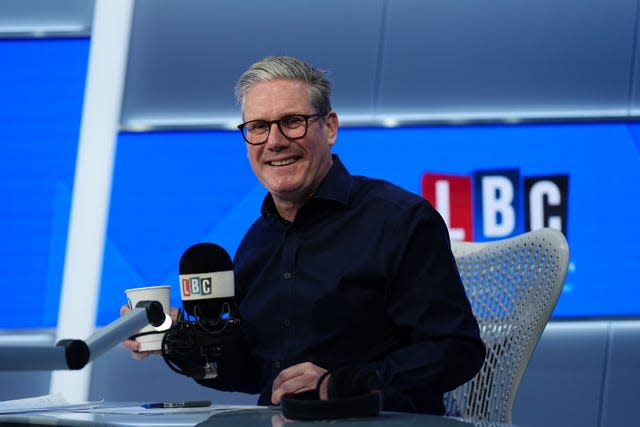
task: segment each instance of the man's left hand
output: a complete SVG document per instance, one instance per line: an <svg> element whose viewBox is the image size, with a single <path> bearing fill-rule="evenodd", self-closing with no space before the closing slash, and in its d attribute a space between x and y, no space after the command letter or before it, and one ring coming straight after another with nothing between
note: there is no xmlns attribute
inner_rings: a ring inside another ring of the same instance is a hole
<svg viewBox="0 0 640 427"><path fill-rule="evenodd" d="M273 404L278 405L283 395L293 393L297 393L312 390L316 388L319 379L327 370L309 362L299 363L281 371L274 381L272 388L272 400ZM321 382L319 393L321 399L327 400L327 389L328 377Z"/></svg>

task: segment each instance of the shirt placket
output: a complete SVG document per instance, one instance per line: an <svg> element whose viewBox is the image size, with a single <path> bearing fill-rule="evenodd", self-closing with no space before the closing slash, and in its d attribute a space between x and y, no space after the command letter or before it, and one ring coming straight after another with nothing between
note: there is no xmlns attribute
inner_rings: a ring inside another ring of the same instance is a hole
<svg viewBox="0 0 640 427"><path fill-rule="evenodd" d="M279 318L280 323L279 327L283 341L283 347L280 360L275 361L274 366L276 369L280 370L292 363L291 356L293 350L291 347L295 342L295 303L296 299L295 294L296 290L294 285L296 276L296 267L295 263L299 240L292 225L285 234L285 239L282 254L279 289L280 301L279 305L281 310Z"/></svg>

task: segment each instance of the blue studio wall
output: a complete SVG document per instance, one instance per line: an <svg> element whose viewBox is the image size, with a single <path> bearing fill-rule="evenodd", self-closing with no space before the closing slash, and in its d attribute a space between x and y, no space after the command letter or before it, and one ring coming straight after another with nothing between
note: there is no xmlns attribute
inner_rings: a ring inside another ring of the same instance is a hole
<svg viewBox="0 0 640 427"><path fill-rule="evenodd" d="M518 172L519 178L514 185L516 225L504 238L526 231L524 178L539 177L563 175L568 177L566 231L571 249L571 265L562 296L554 314L557 318L637 316L640 312L640 292L630 278L640 273L640 265L620 262L620 248L632 244L626 237L640 234L640 190L632 183L640 181L640 125L628 123L595 123L591 124L549 124L506 126L426 127L385 129L361 128L341 129L335 151L353 173L384 178L420 195L423 174L434 172L470 176L478 172L497 174ZM195 242L208 241L220 244L233 254L244 232L257 216L265 191L253 176L246 158L244 143L237 132L166 132L120 135L114 175L113 193L100 301L100 321L105 322L117 315L116 309L121 303L124 286L166 283L173 285L173 305L180 304L177 282L177 262L183 250ZM481 223L475 222L474 240L486 240ZM613 215L616 219L615 229L608 230L601 225L610 223ZM482 204L481 197L473 197L473 205Z"/></svg>
<svg viewBox="0 0 640 427"><path fill-rule="evenodd" d="M512 208L516 222L500 238L527 231L527 178L565 177L563 227L571 248L571 265L563 293L554 314L555 318L640 316L640 293L630 278L640 275L639 263L620 262L620 256L633 258L632 237L640 234L640 190L635 184L640 182L640 124L629 122L539 123L533 124L341 129L336 150L352 173L381 177L423 196L425 175L466 177L473 185L468 204L447 219L455 227L456 217L463 214L473 219L472 240L496 239L486 233L481 216L483 200L477 181L486 174L507 177L513 188ZM3 165L0 169L0 239L0 273L6 284L0 291L6 310L0 328L54 327L56 323L88 51L89 39L0 40L0 57L4 58L0 73L3 89L0 94L0 152ZM176 131L166 132L120 133L118 140L97 323L102 326L117 317L125 288L163 283L173 285L172 305L180 305L176 265L183 250L195 242L208 241L220 244L233 254L244 232L257 215L265 191L251 173L240 134L229 131Z"/></svg>
<svg viewBox="0 0 640 427"><path fill-rule="evenodd" d="M14 39L0 40L0 274L3 279L0 295L6 309L0 324L0 328L55 327L61 286L75 165L90 41L86 38L66 39Z"/></svg>

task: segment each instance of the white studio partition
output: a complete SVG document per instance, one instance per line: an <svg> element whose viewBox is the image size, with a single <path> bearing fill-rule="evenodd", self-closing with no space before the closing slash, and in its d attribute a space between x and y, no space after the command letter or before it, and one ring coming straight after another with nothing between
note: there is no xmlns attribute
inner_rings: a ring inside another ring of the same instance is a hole
<svg viewBox="0 0 640 427"><path fill-rule="evenodd" d="M75 175L57 330L57 340L72 336L89 336L95 327L97 299L100 281L105 234L108 212L114 157L123 89L133 5L133 0L97 0L95 6L89 63ZM81 371L73 372L65 371L53 372L51 380L51 393L63 392L68 399L82 401L88 398L91 370L89 366Z"/></svg>

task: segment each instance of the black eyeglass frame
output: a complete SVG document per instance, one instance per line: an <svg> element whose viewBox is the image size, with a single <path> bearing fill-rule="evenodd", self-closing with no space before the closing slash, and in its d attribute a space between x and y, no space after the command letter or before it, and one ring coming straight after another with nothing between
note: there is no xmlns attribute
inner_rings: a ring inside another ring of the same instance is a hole
<svg viewBox="0 0 640 427"><path fill-rule="evenodd" d="M309 125L309 120L323 117L329 114L328 112L322 112L308 115L304 114L291 114L284 116L279 119L269 121L258 119L245 122L237 126L246 142L251 145L261 145L266 143L269 137L273 123L276 123L282 135L291 140L297 140L305 137L307 133ZM268 129L265 135L264 141L257 143L249 141L244 130L247 125L255 122L261 122L268 125ZM304 119L304 127L305 125L304 133L300 136L293 138L289 136L283 131L282 124L283 120L288 119L294 117L299 117Z"/></svg>

